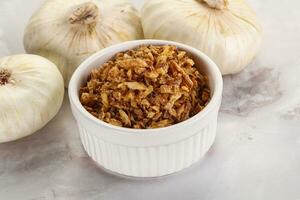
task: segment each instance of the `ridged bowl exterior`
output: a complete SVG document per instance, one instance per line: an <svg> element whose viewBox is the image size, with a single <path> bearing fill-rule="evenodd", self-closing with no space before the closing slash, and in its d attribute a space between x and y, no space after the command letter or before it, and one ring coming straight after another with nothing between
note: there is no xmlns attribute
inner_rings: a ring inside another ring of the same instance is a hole
<svg viewBox="0 0 300 200"><path fill-rule="evenodd" d="M97 130L93 133L89 132L84 126L79 124L80 137L84 147L89 156L96 162L103 167L117 173L124 175L136 177L154 177L166 175L174 173L186 168L199 161L212 145L215 139L216 133L217 117L215 114L206 126L196 131L194 135L179 141L172 143L163 145L144 147L115 144L96 136L98 131L102 130Z"/></svg>
<svg viewBox="0 0 300 200"><path fill-rule="evenodd" d="M190 166L200 160L210 148L215 140L218 114L221 102L222 87L223 87L221 74L216 65L206 56L197 50L181 44L167 41L150 40L134 41L125 43L108 48L105 52L100 52L89 59L80 66L76 72L70 83L69 90L70 101L73 114L78 124L81 140L85 150L92 159L101 166L108 170L118 174L134 177L159 177L177 172ZM206 68L205 70L210 79L210 86L213 91L213 96L211 101L205 109L191 119L169 127L157 129L138 130L116 127L105 123L95 118L86 111L81 105L78 99L78 89L85 80L81 77L87 75L91 69L106 61L113 55L121 51L131 49L142 44L169 44L176 45L198 57Z"/></svg>

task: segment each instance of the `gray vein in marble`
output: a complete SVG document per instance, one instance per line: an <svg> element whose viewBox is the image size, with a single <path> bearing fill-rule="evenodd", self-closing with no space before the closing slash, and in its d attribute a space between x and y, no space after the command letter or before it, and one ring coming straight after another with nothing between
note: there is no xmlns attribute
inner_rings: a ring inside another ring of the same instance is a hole
<svg viewBox="0 0 300 200"><path fill-rule="evenodd" d="M279 100L282 94L280 86L279 77L278 72L275 72L274 69L265 67L260 67L257 69L253 70L246 70L241 73L237 75L232 75L224 77L225 84L224 89L223 102L221 112L242 116L245 116L255 109L262 107L265 105L269 105Z"/></svg>

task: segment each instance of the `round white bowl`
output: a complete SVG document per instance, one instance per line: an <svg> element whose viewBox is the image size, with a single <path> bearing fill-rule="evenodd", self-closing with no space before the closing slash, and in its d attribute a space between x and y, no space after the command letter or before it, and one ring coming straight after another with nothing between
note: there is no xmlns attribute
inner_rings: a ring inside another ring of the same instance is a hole
<svg viewBox="0 0 300 200"><path fill-rule="evenodd" d="M104 49L93 55L81 64L72 76L69 86L69 94L70 102L73 114L78 124L81 140L86 151L91 158L104 168L116 173L123 175L135 177L156 177L171 174L179 171L190 166L201 159L209 149L213 143L216 135L217 119L222 97L223 82L221 74L215 63L203 53L196 49L189 46L174 42L157 40L137 40L123 43ZM117 53L135 48L141 45L174 45L187 52L191 55L202 72L209 77L212 98L209 104L200 113L189 119L181 123L164 128L140 130L117 127L106 123L96 118L84 109L79 100L79 89L87 80L87 78L93 68L97 68L111 58Z"/></svg>

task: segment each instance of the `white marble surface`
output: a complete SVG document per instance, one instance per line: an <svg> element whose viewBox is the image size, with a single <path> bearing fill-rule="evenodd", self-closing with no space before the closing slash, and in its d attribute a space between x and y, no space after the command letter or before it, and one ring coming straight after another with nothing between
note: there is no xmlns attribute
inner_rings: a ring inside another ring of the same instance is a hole
<svg viewBox="0 0 300 200"><path fill-rule="evenodd" d="M214 145L208 154L201 162L177 175L158 179L144 181L128 180L109 175L97 167L87 156L80 143L74 119L71 114L67 97L60 112L54 120L36 134L16 142L0 145L0 200L61 200L102 199L119 200L123 199L138 200L166 199L179 200L269 200L300 200L300 41L300 2L296 0L283 1L279 0L248 0L251 5L256 9L264 27L265 35L262 51L253 63L244 71L237 75L225 77L224 99L219 119L218 136ZM40 4L43 0L0 0L0 56L23 52L22 41L23 30L26 22L31 14ZM143 1L135 0L140 5Z"/></svg>

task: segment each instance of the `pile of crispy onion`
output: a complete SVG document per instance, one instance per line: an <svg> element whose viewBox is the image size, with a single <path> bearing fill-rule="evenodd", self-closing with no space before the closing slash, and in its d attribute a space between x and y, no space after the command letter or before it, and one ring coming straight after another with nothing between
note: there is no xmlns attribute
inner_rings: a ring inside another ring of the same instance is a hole
<svg viewBox="0 0 300 200"><path fill-rule="evenodd" d="M104 64L100 67L92 71L86 84L80 90L80 101L87 111L96 117L108 123L118 126L140 129L166 127L183 121L199 113L208 103L210 99L210 90L208 86L208 80L206 76L202 75L196 67L194 61L188 56L186 52L178 49L174 46L153 46L142 46L135 49L120 53Z"/></svg>

